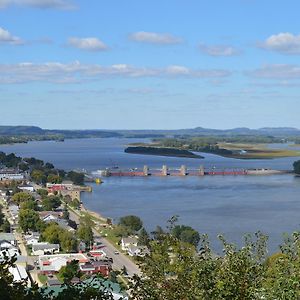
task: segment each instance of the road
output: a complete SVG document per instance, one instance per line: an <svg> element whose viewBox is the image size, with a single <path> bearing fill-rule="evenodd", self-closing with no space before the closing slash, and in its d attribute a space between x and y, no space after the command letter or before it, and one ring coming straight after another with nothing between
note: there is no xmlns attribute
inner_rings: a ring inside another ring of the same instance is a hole
<svg viewBox="0 0 300 300"><path fill-rule="evenodd" d="M135 274L141 275L141 273L137 265L125 255L123 253L115 254L116 250L118 252L119 250L105 238L101 237L100 239L101 243L104 247L103 249L107 255L107 257L109 257L113 259L113 266L112 264L113 269L118 270L122 269L124 265L125 266L127 270L128 276L132 276ZM75 221L78 225L79 223L79 216L69 209L70 216L69 216L71 220ZM99 236L99 232L97 232L93 227L93 232L95 236Z"/></svg>

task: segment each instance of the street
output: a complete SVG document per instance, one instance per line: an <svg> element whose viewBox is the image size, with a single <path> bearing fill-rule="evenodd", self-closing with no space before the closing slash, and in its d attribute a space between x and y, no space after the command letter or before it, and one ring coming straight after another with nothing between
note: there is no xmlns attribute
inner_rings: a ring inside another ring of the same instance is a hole
<svg viewBox="0 0 300 300"><path fill-rule="evenodd" d="M103 249L107 255L107 257L109 257L113 259L113 269L118 270L122 269L123 266L125 266L127 270L127 272L130 277L136 274L140 275L141 273L137 265L127 257L127 256L120 252L119 254L115 254L116 250L118 252L120 251L112 244L107 240L105 238L101 237L100 241L104 247ZM69 210L70 215L70 219L74 221L78 224L79 224L79 216L76 214L71 210ZM93 227L93 232L95 236L99 236L99 234Z"/></svg>

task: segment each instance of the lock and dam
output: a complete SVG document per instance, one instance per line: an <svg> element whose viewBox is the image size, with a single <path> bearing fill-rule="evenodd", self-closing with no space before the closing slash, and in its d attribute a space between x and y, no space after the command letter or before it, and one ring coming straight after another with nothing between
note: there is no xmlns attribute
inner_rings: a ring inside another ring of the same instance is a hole
<svg viewBox="0 0 300 300"><path fill-rule="evenodd" d="M211 168L205 168L204 166L200 166L198 169L194 168L188 168L184 165L178 168L170 168L166 165L163 165L162 168L149 168L146 164L143 168L125 169L110 169L100 170L93 174L96 178L97 176L110 177L138 177L161 176L208 176L206 175L214 176L218 175L220 176L257 175L269 175L282 174L293 173L290 171L281 170L263 169L219 169L215 167Z"/></svg>

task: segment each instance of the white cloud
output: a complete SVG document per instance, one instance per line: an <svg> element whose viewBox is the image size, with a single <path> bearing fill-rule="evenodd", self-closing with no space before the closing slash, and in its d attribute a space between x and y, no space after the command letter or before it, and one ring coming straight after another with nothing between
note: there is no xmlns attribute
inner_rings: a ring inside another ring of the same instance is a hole
<svg viewBox="0 0 300 300"><path fill-rule="evenodd" d="M38 81L42 82L63 83L74 83L78 82L99 80L111 76L116 76L129 78L146 77L158 77L175 78L179 77L194 78L221 78L231 76L230 72L226 70L205 70L191 69L181 66L171 66L164 68L158 68L136 67L125 64L118 64L107 66L103 66L95 64L82 64L77 61L67 64L54 62L38 64L32 63L6 64L0 64L0 83L15 83L34 82Z"/></svg>
<svg viewBox="0 0 300 300"><path fill-rule="evenodd" d="M79 49L90 51L101 51L108 50L108 48L102 41L97 38L93 37L85 38L81 38L73 37L68 39L68 45Z"/></svg>
<svg viewBox="0 0 300 300"><path fill-rule="evenodd" d="M246 75L257 78L268 79L285 80L284 79L290 80L291 79L300 79L300 66L298 65L282 64L268 64L270 65L265 65L260 68L254 70L246 73L248 74Z"/></svg>
<svg viewBox="0 0 300 300"><path fill-rule="evenodd" d="M66 0L0 0L0 8L6 8L13 5L19 6L23 6L34 7L44 9L60 9L67 10L76 8L76 7L73 2Z"/></svg>
<svg viewBox="0 0 300 300"><path fill-rule="evenodd" d="M287 33L280 33L276 35L273 35L266 39L263 43L259 43L258 46L267 50L269 50L279 52L285 54L290 54L299 55L300 53L300 35L294 35L290 33L286 32Z"/></svg>
<svg viewBox="0 0 300 300"><path fill-rule="evenodd" d="M210 45L200 44L199 47L200 51L205 54L212 56L232 56L239 55L241 52L237 49L231 46L225 45Z"/></svg>
<svg viewBox="0 0 300 300"><path fill-rule="evenodd" d="M165 33L161 33L149 32L139 31L141 32L136 32L131 34L129 37L132 40L138 42L154 44L169 45L182 43L181 39L170 34Z"/></svg>
<svg viewBox="0 0 300 300"><path fill-rule="evenodd" d="M0 44L6 44L15 45L19 45L25 43L18 37L14 36L8 31L0 27Z"/></svg>

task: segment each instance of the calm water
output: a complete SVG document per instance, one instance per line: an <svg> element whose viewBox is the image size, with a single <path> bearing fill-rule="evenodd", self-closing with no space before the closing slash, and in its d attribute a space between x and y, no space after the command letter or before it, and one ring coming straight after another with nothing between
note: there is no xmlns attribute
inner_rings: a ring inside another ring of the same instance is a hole
<svg viewBox="0 0 300 300"><path fill-rule="evenodd" d="M105 183L99 186L93 185L94 190L92 194L85 193L82 198L85 206L115 220L124 215L133 214L140 216L149 230L154 229L156 225L165 225L167 220L174 215L180 215L180 222L191 226L203 233L208 233L216 250L221 248L216 238L217 234L222 233L231 241L239 242L244 233L260 230L270 236L270 251L274 251L281 242L283 232L290 232L300 229L300 179L290 175L280 175L276 176L243 176L191 177L179 178L175 177L161 178L105 178ZM138 141L131 139L87 139L83 140L68 140L63 143L51 142L34 142L27 144L0 146L0 151L13 152L22 156L33 156L54 163L57 167L67 169L83 168L91 171L108 167L114 164L126 168L141 167L145 164L155 168L165 164L171 167L178 167L182 164L195 168L202 164L208 168L215 166L219 168L259 168L290 169L296 158L289 158L270 160L237 160L204 154L205 160L182 158L159 157L144 155L127 154L123 152L124 148L128 143Z"/></svg>

